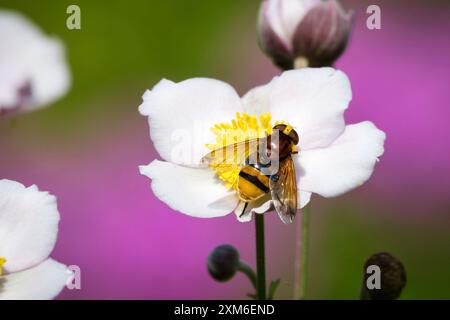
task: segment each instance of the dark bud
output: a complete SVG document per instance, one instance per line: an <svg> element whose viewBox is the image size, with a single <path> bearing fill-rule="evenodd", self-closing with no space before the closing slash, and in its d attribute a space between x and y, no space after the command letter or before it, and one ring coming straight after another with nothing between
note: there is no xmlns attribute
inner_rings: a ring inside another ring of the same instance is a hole
<svg viewBox="0 0 450 320"><path fill-rule="evenodd" d="M293 44L294 58L295 56L294 66L299 67L306 63L310 67L330 66L344 51L347 45L351 29L351 18L352 14L346 13L336 0L329 0L313 7L300 22L294 35Z"/></svg>
<svg viewBox="0 0 450 320"><path fill-rule="evenodd" d="M376 300L394 300L398 298L406 284L406 272L402 263L396 258L389 253L384 252L382 253L377 253L371 256L366 262L364 266L364 280L361 295L361 299ZM373 285L377 282L376 277L380 276L380 288L373 288ZM378 266L380 271L377 275L377 272L373 266Z"/></svg>
<svg viewBox="0 0 450 320"><path fill-rule="evenodd" d="M230 280L234 276L238 269L240 260L239 253L236 248L230 245L225 244L217 247L212 251L208 257L207 264L208 270L210 274L215 280L223 282Z"/></svg>

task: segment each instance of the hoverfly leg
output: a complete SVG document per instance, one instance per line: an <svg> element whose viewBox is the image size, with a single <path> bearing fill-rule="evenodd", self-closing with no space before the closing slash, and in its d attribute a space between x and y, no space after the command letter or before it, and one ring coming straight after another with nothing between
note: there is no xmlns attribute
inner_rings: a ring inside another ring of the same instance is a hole
<svg viewBox="0 0 450 320"><path fill-rule="evenodd" d="M245 212L248 205L248 201L247 203L246 201L243 209L240 215L239 216L240 219L246 212Z"/></svg>

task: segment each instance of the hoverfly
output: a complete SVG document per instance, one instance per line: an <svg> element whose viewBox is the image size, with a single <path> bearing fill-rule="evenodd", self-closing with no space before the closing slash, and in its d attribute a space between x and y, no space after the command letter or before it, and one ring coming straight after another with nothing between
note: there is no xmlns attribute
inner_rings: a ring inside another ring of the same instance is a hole
<svg viewBox="0 0 450 320"><path fill-rule="evenodd" d="M222 148L216 149L203 157L203 163L212 163L225 165L231 162L238 165L240 169L237 182L237 190L239 198L244 204L240 217L247 213L248 204L258 200L270 194L272 200L276 211L281 219L285 223L291 223L295 216L297 209L297 189L295 169L292 154L297 153L297 145L299 141L299 137L297 133L290 125L282 124L278 124L273 127L273 133L263 138L250 139L227 145Z"/></svg>

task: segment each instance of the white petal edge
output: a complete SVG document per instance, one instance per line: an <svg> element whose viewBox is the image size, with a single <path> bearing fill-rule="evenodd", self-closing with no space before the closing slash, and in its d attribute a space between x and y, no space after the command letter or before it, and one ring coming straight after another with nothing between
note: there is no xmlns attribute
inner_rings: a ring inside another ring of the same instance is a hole
<svg viewBox="0 0 450 320"><path fill-rule="evenodd" d="M297 193L299 193L299 199L298 199L300 206L301 210L303 208L310 202L312 194L311 192L301 190Z"/></svg>
<svg viewBox="0 0 450 320"><path fill-rule="evenodd" d="M36 186L26 187L20 183L9 180L0 180L0 256L5 257L7 261L3 268L8 272L14 272L26 269L36 265L45 260L49 255L53 249L56 241L60 216L57 207L56 197L52 196L47 192L39 191Z"/></svg>
<svg viewBox="0 0 450 320"><path fill-rule="evenodd" d="M33 268L0 277L0 300L47 300L55 298L71 280L73 276L72 272L64 265L52 259L48 259Z"/></svg>
<svg viewBox="0 0 450 320"><path fill-rule="evenodd" d="M215 177L214 171L209 169L191 168L181 166L163 161L155 160L148 165L140 167L140 173L152 179L151 188L156 196L174 210L181 212L190 216L202 218L210 218L223 216L232 212L238 204L238 199L234 191L229 191L219 179Z"/></svg>
<svg viewBox="0 0 450 320"><path fill-rule="evenodd" d="M215 137L210 130L216 123L227 122L235 117L236 112L242 112L242 104L239 96L231 86L222 81L204 78L194 78L177 83L167 80L162 80L150 91L145 92L142 103L139 108L140 114L149 117L150 135L156 149L163 159L173 163L194 167L199 166L202 157L210 151L205 144L215 142Z"/></svg>
<svg viewBox="0 0 450 320"><path fill-rule="evenodd" d="M18 13L6 10L0 10L0 73L3 77L0 81L0 108L13 108L21 104L18 90L29 82L32 92L31 100L27 100L24 105L20 107L20 111L26 111L38 108L50 103L64 95L69 88L71 83L69 67L66 60L64 47L59 39L46 36L34 24Z"/></svg>
<svg viewBox="0 0 450 320"><path fill-rule="evenodd" d="M243 97L244 109L247 113L258 114L271 111L273 121L285 121L291 124L299 134L300 138L299 148L305 150L329 146L345 129L344 113L352 98L351 86L348 77L341 71L327 67L325 68L306 68L298 70L286 71L266 85L251 90Z"/></svg>
<svg viewBox="0 0 450 320"><path fill-rule="evenodd" d="M384 150L385 133L375 127L373 123L367 121L356 124L347 126L343 134L327 148L322 148L301 152L297 158L297 174L299 178L299 184L303 190L319 194L325 197L332 197L341 195L365 183L371 176L378 158L383 154Z"/></svg>

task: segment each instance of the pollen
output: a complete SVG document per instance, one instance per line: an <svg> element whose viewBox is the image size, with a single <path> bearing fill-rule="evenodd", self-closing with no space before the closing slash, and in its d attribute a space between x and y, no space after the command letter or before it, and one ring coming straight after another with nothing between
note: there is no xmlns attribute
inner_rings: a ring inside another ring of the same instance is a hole
<svg viewBox="0 0 450 320"><path fill-rule="evenodd" d="M270 113L261 114L260 116L237 113L236 118L231 121L232 122L215 124L211 129L216 139L215 143L205 145L211 150L215 150L220 149L232 144L246 141L258 138L262 138L272 134L272 117ZM210 164L210 167L215 171L217 175L225 184L228 189L232 189L237 187L237 182L241 166L238 159L237 149L233 153L227 156L227 162L213 160Z"/></svg>
<svg viewBox="0 0 450 320"><path fill-rule="evenodd" d="M0 276L2 275L3 271L3 266L7 261L4 257L0 257Z"/></svg>

